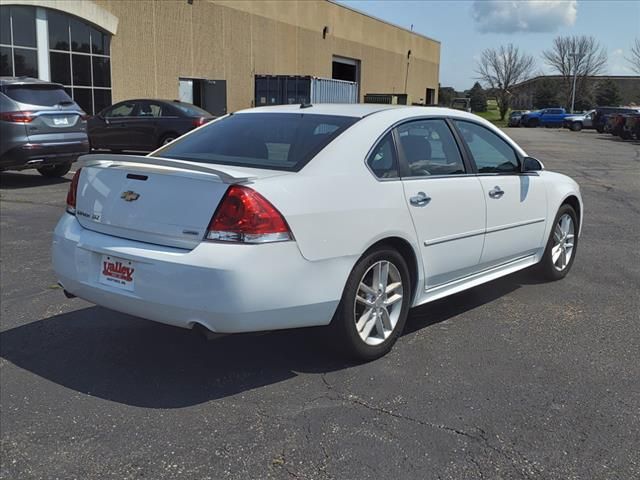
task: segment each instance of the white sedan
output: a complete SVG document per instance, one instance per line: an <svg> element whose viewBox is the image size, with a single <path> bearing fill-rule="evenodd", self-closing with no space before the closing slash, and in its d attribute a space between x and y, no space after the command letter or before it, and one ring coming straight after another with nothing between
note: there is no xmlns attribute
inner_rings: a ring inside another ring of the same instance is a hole
<svg viewBox="0 0 640 480"><path fill-rule="evenodd" d="M327 325L334 330L334 341L355 357L371 360L388 352L404 328L409 309L535 265L538 272L551 281L565 277L575 258L583 211L579 186L570 177L547 171L501 131L483 119L461 111L438 108L373 105L298 105L258 108L234 113L197 129L147 156L93 155L82 157L68 193L67 210L56 227L53 242L53 266L65 293L111 309L163 323L188 328L200 326L212 332L231 333Z"/></svg>

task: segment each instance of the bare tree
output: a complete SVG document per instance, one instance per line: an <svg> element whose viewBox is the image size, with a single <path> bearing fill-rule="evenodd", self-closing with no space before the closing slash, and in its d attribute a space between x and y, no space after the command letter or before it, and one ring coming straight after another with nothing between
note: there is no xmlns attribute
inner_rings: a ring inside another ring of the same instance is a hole
<svg viewBox="0 0 640 480"><path fill-rule="evenodd" d="M606 70L607 55L605 50L593 36L561 36L555 38L551 49L543 51L542 56L546 64L563 78L563 91L561 97L566 108L571 102L574 74L576 78L576 98L588 92L588 77L598 75Z"/></svg>
<svg viewBox="0 0 640 480"><path fill-rule="evenodd" d="M640 74L640 38L636 38L631 48L631 53L627 60L630 63L631 67L635 72Z"/></svg>
<svg viewBox="0 0 640 480"><path fill-rule="evenodd" d="M500 114L500 119L503 120L510 107L512 93L510 91L514 85L523 81L530 77L532 71L535 63L534 58L530 55L520 52L519 48L509 43L507 46L501 46L496 49L485 49L482 53L481 58L478 62L476 70L480 79L496 92L498 106Z"/></svg>

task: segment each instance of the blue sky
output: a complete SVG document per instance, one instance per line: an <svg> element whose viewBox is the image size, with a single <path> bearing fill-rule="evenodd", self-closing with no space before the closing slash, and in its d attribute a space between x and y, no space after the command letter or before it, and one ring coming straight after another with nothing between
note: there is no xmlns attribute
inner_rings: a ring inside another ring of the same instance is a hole
<svg viewBox="0 0 640 480"><path fill-rule="evenodd" d="M452 86L459 90L470 88L478 75L474 73L476 61L483 49L513 43L536 58L536 72L549 73L548 69L540 58L541 51L550 47L555 36L562 35L593 35L605 48L608 54L608 64L606 73L614 75L634 75L625 59L635 38L640 36L640 0L550 0L545 2L525 0L504 1L500 0L412 0L340 0L341 3L406 28L413 24L414 31L441 41L441 58L440 81L443 86Z"/></svg>

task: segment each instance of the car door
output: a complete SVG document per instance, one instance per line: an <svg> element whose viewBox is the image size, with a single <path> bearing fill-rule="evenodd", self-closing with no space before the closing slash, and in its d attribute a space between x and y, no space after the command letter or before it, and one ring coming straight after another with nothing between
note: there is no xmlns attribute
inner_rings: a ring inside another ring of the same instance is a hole
<svg viewBox="0 0 640 480"><path fill-rule="evenodd" d="M521 174L521 160L513 147L503 138L486 127L471 121L455 120L454 123L458 129L477 171L477 177L481 184L486 205L486 229L484 246L480 263L483 268L504 263L536 253L544 244L543 238L547 216L546 190L543 179L535 172Z"/></svg>
<svg viewBox="0 0 640 480"><path fill-rule="evenodd" d="M466 276L477 270L481 257L485 224L485 201L483 191L478 178L470 172L469 165L465 163L450 126L444 119L425 119L408 122L397 127L394 132L398 147L401 175L406 203L412 218L424 265L426 290Z"/></svg>
<svg viewBox="0 0 640 480"><path fill-rule="evenodd" d="M158 147L157 132L163 119L163 105L159 102L147 100L138 101L138 107L133 118L129 122L130 137L132 145L130 148L137 150L150 151Z"/></svg>
<svg viewBox="0 0 640 480"><path fill-rule="evenodd" d="M92 145L97 148L114 149L125 149L130 148L130 137L128 129L128 125L135 113L136 105L136 101L125 101L114 105L103 112L90 129L90 133Z"/></svg>

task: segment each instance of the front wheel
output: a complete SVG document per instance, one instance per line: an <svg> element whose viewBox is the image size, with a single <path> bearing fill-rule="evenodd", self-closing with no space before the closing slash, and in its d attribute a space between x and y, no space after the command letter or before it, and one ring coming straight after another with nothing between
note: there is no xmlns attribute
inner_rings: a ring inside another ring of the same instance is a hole
<svg viewBox="0 0 640 480"><path fill-rule="evenodd" d="M366 254L355 266L348 279L340 302L331 324L331 329L334 339L348 356L367 361L378 358L389 352L404 328L410 306L411 290L409 270L404 259L396 250L389 247L381 247Z"/></svg>
<svg viewBox="0 0 640 480"><path fill-rule="evenodd" d="M578 219L575 210L569 204L564 204L560 208L554 221L554 225L542 259L539 265L539 271L545 279L553 281L561 279L565 277L571 268L577 251L578 239Z"/></svg>
<svg viewBox="0 0 640 480"><path fill-rule="evenodd" d="M573 131L581 131L582 129L582 123L578 122L573 122L572 124L571 122L570 129Z"/></svg>
<svg viewBox="0 0 640 480"><path fill-rule="evenodd" d="M44 166L37 169L40 174L45 177L50 178L57 178L62 177L70 171L71 167L71 162L67 163L63 163L61 164Z"/></svg>

